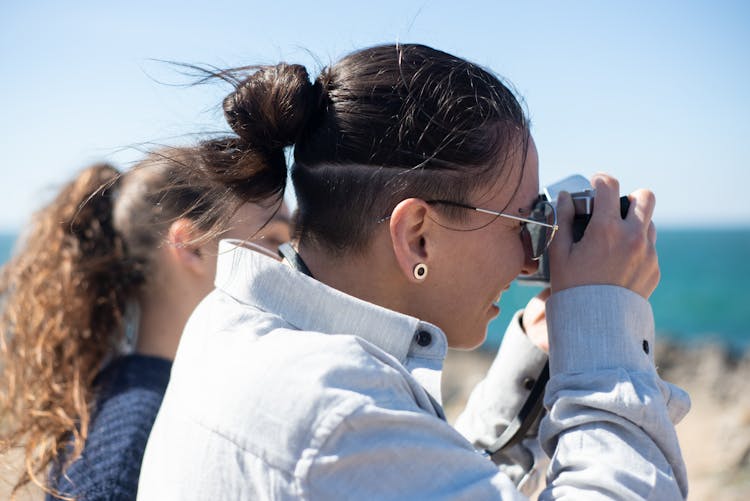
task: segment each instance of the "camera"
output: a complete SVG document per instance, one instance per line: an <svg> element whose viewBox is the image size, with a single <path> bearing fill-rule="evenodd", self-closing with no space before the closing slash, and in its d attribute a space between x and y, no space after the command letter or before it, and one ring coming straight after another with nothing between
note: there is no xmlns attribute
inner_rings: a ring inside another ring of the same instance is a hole
<svg viewBox="0 0 750 501"><path fill-rule="evenodd" d="M570 193L574 205L573 236L573 242L579 241L583 236L594 209L594 203L595 191L587 179L580 175L572 175L546 187L540 195L540 200L546 201L556 207L559 193L563 191ZM547 287L549 286L550 274L548 253L546 250L538 262L538 270L532 275L518 275L517 280L520 284ZM620 208L621 218L625 218L630 204L629 199L623 195L620 199Z"/></svg>

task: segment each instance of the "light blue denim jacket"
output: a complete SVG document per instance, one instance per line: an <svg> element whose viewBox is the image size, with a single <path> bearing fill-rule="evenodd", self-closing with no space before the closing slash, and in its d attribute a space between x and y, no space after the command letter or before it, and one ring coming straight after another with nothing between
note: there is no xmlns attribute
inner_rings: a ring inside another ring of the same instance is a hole
<svg viewBox="0 0 750 501"><path fill-rule="evenodd" d="M491 441L525 398L518 382L523 373L535 375L545 358L527 347L514 351L504 348L521 337L509 335L489 373L472 396L458 425L463 435L441 417L440 372L447 348L446 337L437 327L344 294L259 253L225 241L221 243L215 290L200 304L189 321L180 344L166 395L149 440L140 477L138 500L363 499L526 499L509 476L471 445ZM539 441L551 459L544 499L681 499L687 494L685 471L672 423L686 414L689 403L686 393L658 379L651 354L643 352L643 340L653 345L653 322L649 303L623 288L603 286L576 288L553 295L548 302L551 346L551 377L545 399L550 412L541 425ZM527 366L523 363L524 349L531 355Z"/></svg>

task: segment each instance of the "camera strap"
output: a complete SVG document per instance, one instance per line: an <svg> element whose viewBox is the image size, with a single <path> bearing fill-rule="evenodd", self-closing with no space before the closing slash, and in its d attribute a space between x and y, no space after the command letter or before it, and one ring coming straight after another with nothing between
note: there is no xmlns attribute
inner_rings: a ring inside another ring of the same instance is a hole
<svg viewBox="0 0 750 501"><path fill-rule="evenodd" d="M538 421L544 410L543 401L545 388L549 378L549 362L547 362L532 388L524 404L516 416L492 445L485 449L486 453L492 458L498 454L522 441L533 424Z"/></svg>
<svg viewBox="0 0 750 501"><path fill-rule="evenodd" d="M285 243L279 246L278 251L279 255L288 262L291 267L304 274L312 278L314 278L312 274L307 266L297 252L290 243Z"/></svg>

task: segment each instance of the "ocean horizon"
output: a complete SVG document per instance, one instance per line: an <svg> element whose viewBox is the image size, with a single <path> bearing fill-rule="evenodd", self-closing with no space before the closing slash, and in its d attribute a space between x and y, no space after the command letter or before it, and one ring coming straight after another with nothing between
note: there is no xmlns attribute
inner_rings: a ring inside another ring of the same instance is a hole
<svg viewBox="0 0 750 501"><path fill-rule="evenodd" d="M659 229L657 244L661 274L660 283L650 299L654 312L656 328L660 338L684 344L718 343L734 352L746 352L750 347L750 228L691 229L687 228ZM485 349L494 349L499 345L506 327L514 312L523 307L541 289L513 283L500 300L501 314L490 323ZM0 233L0 266L10 258L17 235L12 233Z"/></svg>

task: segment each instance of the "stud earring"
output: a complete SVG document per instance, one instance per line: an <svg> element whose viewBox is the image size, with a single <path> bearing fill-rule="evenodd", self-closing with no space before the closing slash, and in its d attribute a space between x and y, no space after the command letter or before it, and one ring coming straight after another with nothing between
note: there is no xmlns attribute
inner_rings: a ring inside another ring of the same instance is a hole
<svg viewBox="0 0 750 501"><path fill-rule="evenodd" d="M413 272L413 274L416 279L420 281L424 280L426 278L428 270L427 265L423 263L419 263L414 267Z"/></svg>

